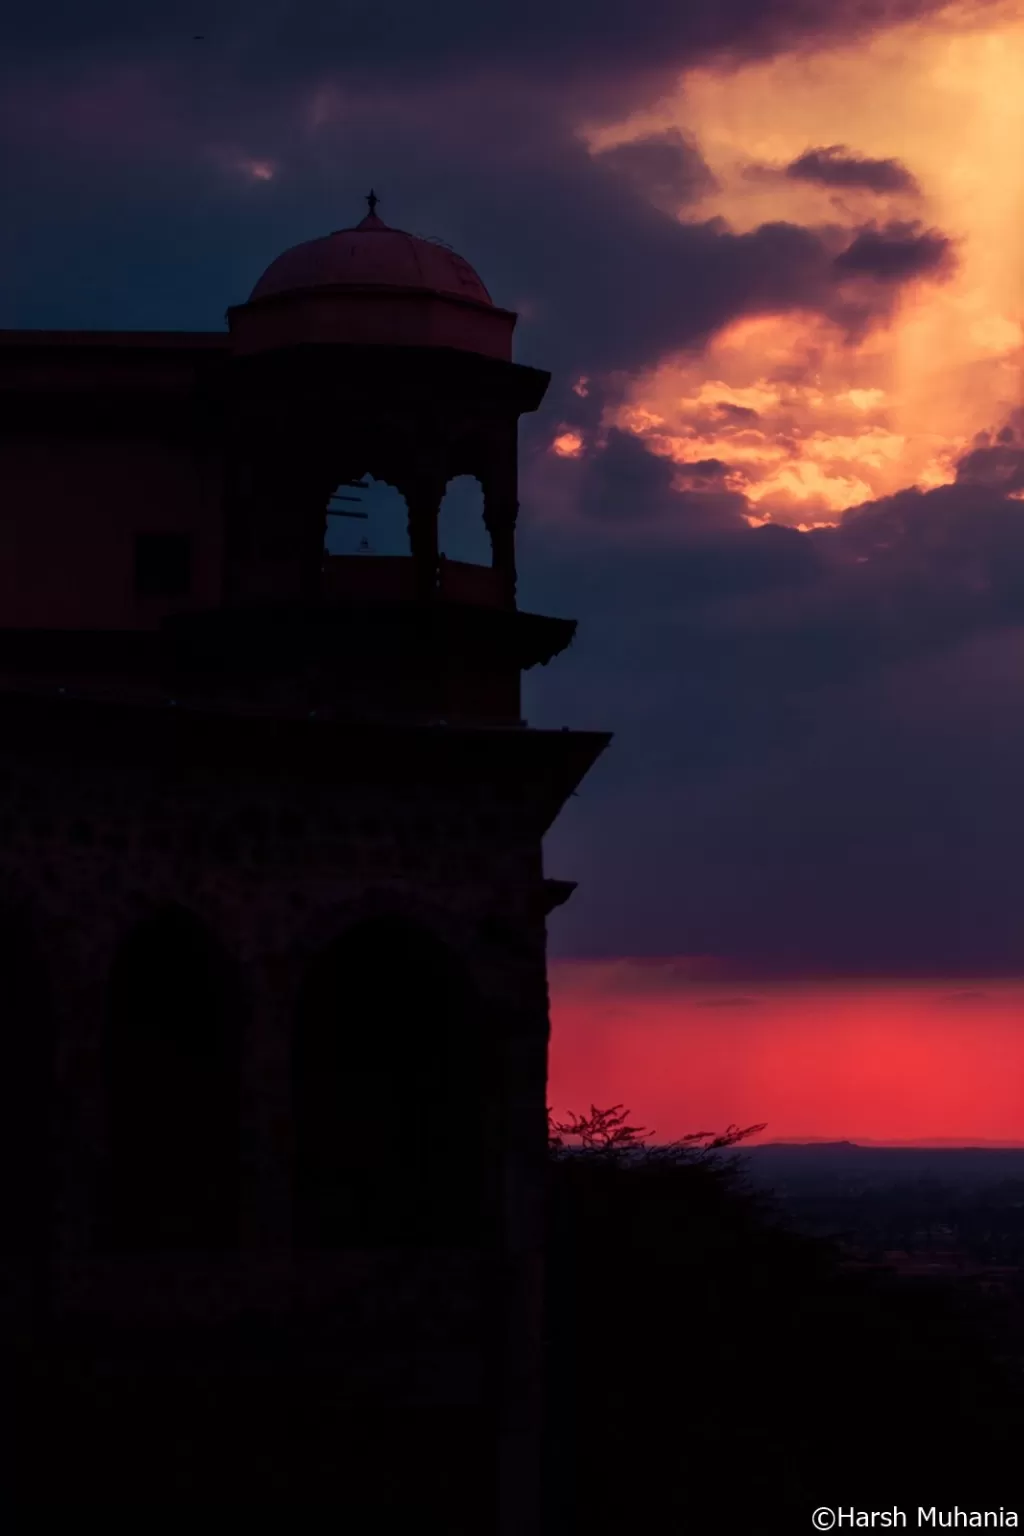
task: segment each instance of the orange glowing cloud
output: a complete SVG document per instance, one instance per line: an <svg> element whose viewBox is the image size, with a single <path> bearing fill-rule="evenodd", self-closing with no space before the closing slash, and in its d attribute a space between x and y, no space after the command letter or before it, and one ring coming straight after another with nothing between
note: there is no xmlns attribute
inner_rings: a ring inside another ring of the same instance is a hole
<svg viewBox="0 0 1024 1536"><path fill-rule="evenodd" d="M653 450L681 466L714 457L729 465L726 488L743 492L763 519L769 512L792 523L813 512L825 522L846 508L884 494L912 479L929 486L952 480L954 455L969 441L965 434L953 440L933 431L912 436L897 427L898 414L887 389L877 382L886 367L875 336L854 352L845 346L838 327L815 315L766 316L736 323L717 335L701 357L668 361L633 383L624 402L609 413L609 423L642 435Z"/></svg>
<svg viewBox="0 0 1024 1536"><path fill-rule="evenodd" d="M577 458L582 454L584 443L582 436L576 431L564 429L556 436L551 445L552 450L557 456L565 458Z"/></svg>
<svg viewBox="0 0 1024 1536"><path fill-rule="evenodd" d="M854 341L816 313L769 315L736 323L717 335L702 356L675 357L633 381L605 424L627 427L679 465L713 456L730 466L728 486L749 496L757 522L772 518L800 525L833 519L848 507L913 483L929 488L952 481L955 461L977 432L1000 422L1020 399L1022 361L1021 295L1024 290L1024 169L1015 148L1024 142L1024 0L976 12L956 4L936 17L883 32L865 42L728 69L708 67L686 72L675 95L623 123L592 129L585 136L594 153L672 128L694 135L715 179L679 215L689 220L721 217L739 234L776 220L851 231L875 220L913 222L948 233L956 247L955 270L909 283L887 322Z"/></svg>

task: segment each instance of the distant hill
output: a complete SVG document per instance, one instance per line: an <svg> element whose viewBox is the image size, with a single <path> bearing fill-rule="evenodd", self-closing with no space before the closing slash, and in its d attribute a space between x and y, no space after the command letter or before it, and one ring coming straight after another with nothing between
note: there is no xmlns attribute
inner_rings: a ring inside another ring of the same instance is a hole
<svg viewBox="0 0 1024 1536"><path fill-rule="evenodd" d="M1024 1181L1024 1145L979 1144L967 1146L953 1144L905 1145L821 1141L793 1143L777 1142L744 1147L739 1155L752 1181L783 1193L851 1192L926 1180L955 1188L976 1190L1009 1182Z"/></svg>
<svg viewBox="0 0 1024 1536"><path fill-rule="evenodd" d="M906 1149L949 1149L970 1151L977 1149L1003 1149L1024 1151L1024 1141L989 1140L977 1138L967 1142L957 1138L934 1138L921 1140L893 1141L879 1141L863 1138L858 1141L848 1140L835 1141L828 1138L817 1138L811 1137L798 1140L781 1140L758 1143L752 1150L761 1150L767 1148L865 1148L901 1150Z"/></svg>

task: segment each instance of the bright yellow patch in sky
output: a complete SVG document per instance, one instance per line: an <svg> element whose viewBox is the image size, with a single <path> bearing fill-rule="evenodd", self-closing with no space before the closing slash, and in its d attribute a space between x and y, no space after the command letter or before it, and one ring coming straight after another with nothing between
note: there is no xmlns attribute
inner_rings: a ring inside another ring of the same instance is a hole
<svg viewBox="0 0 1024 1536"><path fill-rule="evenodd" d="M699 353L676 358L633 380L624 405L606 424L630 427L677 463L718 456L734 469L731 487L744 490L759 512L794 524L915 483L929 488L953 480L955 460L979 430L999 426L1021 398L1024 251L1024 0L986 7L955 5L931 20L889 30L856 45L779 58L730 71L703 68L683 75L678 92L648 112L585 133L593 152L675 127L694 136L719 186L678 213L686 221L723 217L738 234L773 220L851 228L871 220L916 220L953 238L959 265L952 279L910 283L889 321L851 347L839 329L813 314L770 315L733 323ZM900 161L916 180L917 190L879 193L857 188L829 187L785 177L782 169L810 149L837 145L859 157Z"/></svg>
<svg viewBox="0 0 1024 1536"><path fill-rule="evenodd" d="M551 447L557 456L562 457L574 458L579 457L583 449L583 439L579 433L567 430L561 432L552 442Z"/></svg>

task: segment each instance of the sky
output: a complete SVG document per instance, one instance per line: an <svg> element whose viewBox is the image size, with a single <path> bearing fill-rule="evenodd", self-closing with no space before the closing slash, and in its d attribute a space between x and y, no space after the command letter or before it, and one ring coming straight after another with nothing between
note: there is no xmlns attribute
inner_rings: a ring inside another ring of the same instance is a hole
<svg viewBox="0 0 1024 1536"><path fill-rule="evenodd" d="M388 223L447 240L479 270L496 301L519 312L516 357L554 373L544 409L523 423L519 603L580 620L572 649L526 682L531 723L613 729L616 738L548 838L548 872L580 881L574 899L552 916L553 1091L581 1103L610 1097L683 1133L695 1120L768 1122L769 1134L1024 1140L1024 1055L1016 1043L1012 981L1024 974L1024 395L1021 384L1024 271L1024 0L722 0L713 7L679 0L535 0L414 4L412 0L193 0L191 4L42 0L3 20L0 41L0 327L219 329L271 259L293 242L359 221L372 184ZM609 965L617 980L614 1048L601 1015Z"/></svg>
<svg viewBox="0 0 1024 1536"><path fill-rule="evenodd" d="M596 1106L627 1105L652 1142L667 1142L695 1132L719 1133L732 1126L751 1131L748 1142L843 1140L887 1144L1022 1145L1021 1031L1024 985L1020 980L944 983L933 980L817 980L801 982L716 981L712 969L691 960L622 959L556 961L551 976L553 1019L549 1098L558 1120Z"/></svg>

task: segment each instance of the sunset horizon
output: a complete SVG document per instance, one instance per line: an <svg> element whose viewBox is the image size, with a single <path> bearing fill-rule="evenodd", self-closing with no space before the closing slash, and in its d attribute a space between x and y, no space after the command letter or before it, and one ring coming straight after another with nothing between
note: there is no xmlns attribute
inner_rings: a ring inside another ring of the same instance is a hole
<svg viewBox="0 0 1024 1536"><path fill-rule="evenodd" d="M695 1132L763 1125L744 1145L851 1142L863 1146L1023 1147L1020 1079L1013 1073L1024 1012L1024 977L884 978L855 977L792 981L715 973L729 968L710 959L649 958L612 961L556 960L551 965L552 1031L550 1099L557 1113L624 1104L634 1122L650 1128L652 1142L665 1143Z"/></svg>

